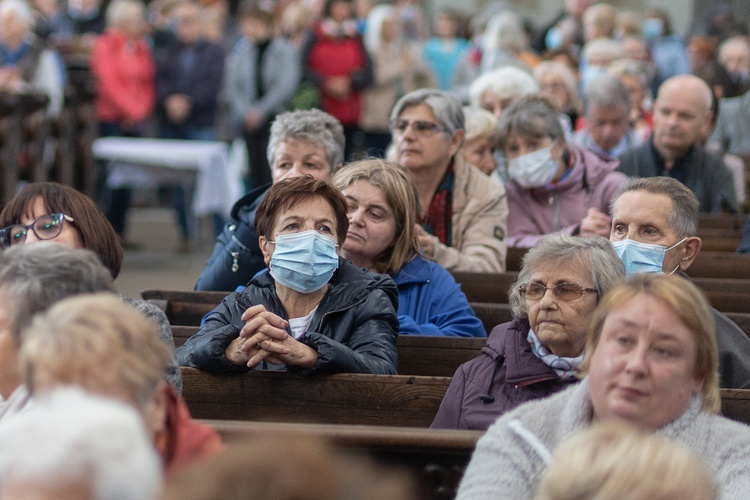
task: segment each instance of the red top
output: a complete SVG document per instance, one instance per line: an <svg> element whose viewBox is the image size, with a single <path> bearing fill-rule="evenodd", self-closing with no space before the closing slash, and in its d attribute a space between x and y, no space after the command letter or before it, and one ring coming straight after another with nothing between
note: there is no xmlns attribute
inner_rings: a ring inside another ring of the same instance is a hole
<svg viewBox="0 0 750 500"><path fill-rule="evenodd" d="M94 45L91 58L91 69L97 80L96 110L98 119L103 122L137 122L146 119L151 113L154 106L155 84L155 67L150 47L144 39L131 41L117 31L110 29L98 38Z"/></svg>
<svg viewBox="0 0 750 500"><path fill-rule="evenodd" d="M185 466L197 461L209 458L224 449L220 435L211 427L194 422L191 417L187 406L183 399L169 386L167 390L167 420L164 430L157 435L155 441L157 450L163 459L165 476L169 477Z"/></svg>

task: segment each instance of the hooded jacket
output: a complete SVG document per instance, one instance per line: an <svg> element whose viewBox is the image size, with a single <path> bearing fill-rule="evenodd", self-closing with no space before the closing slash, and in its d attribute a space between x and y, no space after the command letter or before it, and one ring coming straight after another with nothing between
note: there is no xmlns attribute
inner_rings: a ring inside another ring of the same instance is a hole
<svg viewBox="0 0 750 500"><path fill-rule="evenodd" d="M580 224L586 215L589 208L593 207L605 213L609 213L611 200L615 192L627 179L625 175L615 171L619 163L615 159L602 157L587 149L572 144L568 145L573 160L573 168L558 182L549 186L525 190L512 180L506 183L509 209L508 224L508 245L512 247L531 248L544 236L551 233L561 232L571 235L576 235L580 229Z"/></svg>
<svg viewBox="0 0 750 500"><path fill-rule="evenodd" d="M502 414L527 401L542 398L566 388L578 380L562 381L554 371L534 355L527 339L530 325L527 318L516 318L509 322L496 326L491 333L481 355L461 365L454 375L431 427L432 428L485 430Z"/></svg>
<svg viewBox="0 0 750 500"><path fill-rule="evenodd" d="M396 342L398 327L396 312L398 304L397 289L390 277L368 272L341 258L338 267L329 283L329 287L314 315L308 331L297 339L317 351L318 357L316 365L310 368L289 366L288 369L302 375L341 373L395 374L397 369L397 355ZM253 305L262 304L269 311L285 319L289 319L276 293L275 282L269 272L256 276L242 292L230 294L219 306L210 313L200 331L177 350L178 361L181 365L214 372L248 372L247 366L235 366L226 359L225 352L230 343L237 338L245 323L241 318L244 311Z"/></svg>

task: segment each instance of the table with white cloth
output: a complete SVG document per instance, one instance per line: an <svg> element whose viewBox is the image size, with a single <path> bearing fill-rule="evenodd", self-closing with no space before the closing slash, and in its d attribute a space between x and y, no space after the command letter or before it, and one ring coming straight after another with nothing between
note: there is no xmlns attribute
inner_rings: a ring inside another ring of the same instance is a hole
<svg viewBox="0 0 750 500"><path fill-rule="evenodd" d="M92 146L94 158L107 161L107 187L112 188L134 187L147 188L163 185L180 185L186 188L186 193L192 193L189 212L193 216L217 214L227 218L233 204L244 192L240 172L232 164L229 144L218 141L204 141L119 137L102 137L94 141Z"/></svg>

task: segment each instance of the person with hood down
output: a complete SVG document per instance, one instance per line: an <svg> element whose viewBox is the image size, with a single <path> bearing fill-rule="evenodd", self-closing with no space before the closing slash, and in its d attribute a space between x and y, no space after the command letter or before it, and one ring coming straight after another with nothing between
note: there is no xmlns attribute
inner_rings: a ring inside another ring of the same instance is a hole
<svg viewBox="0 0 750 500"><path fill-rule="evenodd" d="M518 279L511 287L509 297L514 319L494 327L480 356L461 365L454 375L431 428L485 430L502 414L527 401L545 397L564 389L579 380L575 375L582 360L587 325L601 297L617 282L625 277L625 268L609 242L601 237L583 238L558 234L545 237L525 255Z"/></svg>
<svg viewBox="0 0 750 500"><path fill-rule="evenodd" d="M559 118L559 112L550 101L540 95L527 95L514 102L503 114L499 122L498 140L507 160L507 188L509 205L508 228L508 245L512 247L531 248L545 235L558 232L576 236L608 236L610 229L609 205L613 194L626 180L625 175L615 171L619 161L606 157L602 157L587 149L567 143Z"/></svg>

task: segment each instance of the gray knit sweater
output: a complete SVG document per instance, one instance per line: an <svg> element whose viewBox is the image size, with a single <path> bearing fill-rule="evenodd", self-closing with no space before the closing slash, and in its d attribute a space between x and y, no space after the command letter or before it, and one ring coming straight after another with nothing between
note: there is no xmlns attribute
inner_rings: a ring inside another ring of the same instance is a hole
<svg viewBox="0 0 750 500"><path fill-rule="evenodd" d="M527 403L501 417L478 442L459 488L457 500L476 499L533 499L542 476L559 441L591 424L592 410L588 380L584 379L581 383L545 399ZM750 491L750 427L728 419L701 411L700 397L695 397L685 412L677 419L659 430L657 434L676 440L686 446L710 466L720 487L722 500L746 498Z"/></svg>

